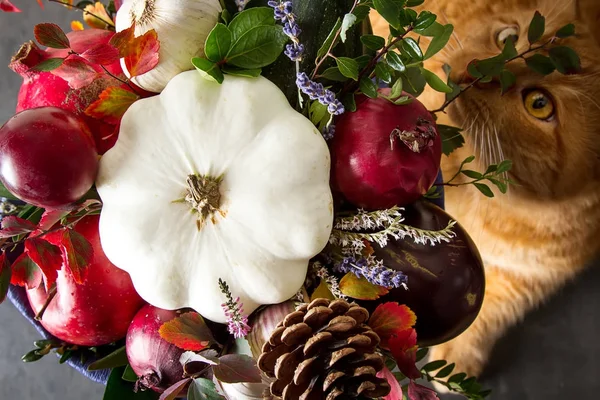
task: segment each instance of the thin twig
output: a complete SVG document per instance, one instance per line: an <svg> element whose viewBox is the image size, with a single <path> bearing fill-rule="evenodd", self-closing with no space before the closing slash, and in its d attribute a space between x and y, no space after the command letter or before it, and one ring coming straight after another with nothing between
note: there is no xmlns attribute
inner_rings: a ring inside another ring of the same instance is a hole
<svg viewBox="0 0 600 400"><path fill-rule="evenodd" d="M48 0L48 2L55 3L62 5L70 9L75 9L81 11L85 14L88 14L104 23L108 26L115 28L115 26L113 22L104 20L103 18L93 13L81 8L68 4L61 0Z"/></svg>
<svg viewBox="0 0 600 400"><path fill-rule="evenodd" d="M40 321L43 317L43 315L56 295L57 293L57 289L55 284L48 293L48 296L44 304L40 310L35 316L35 321Z"/></svg>
<svg viewBox="0 0 600 400"><path fill-rule="evenodd" d="M131 85L130 80L124 80L113 74L109 72L107 68L103 65L100 65L100 66L104 71L104 72L112 78L122 83L127 85L133 92L139 96L141 96L140 95L135 88Z"/></svg>

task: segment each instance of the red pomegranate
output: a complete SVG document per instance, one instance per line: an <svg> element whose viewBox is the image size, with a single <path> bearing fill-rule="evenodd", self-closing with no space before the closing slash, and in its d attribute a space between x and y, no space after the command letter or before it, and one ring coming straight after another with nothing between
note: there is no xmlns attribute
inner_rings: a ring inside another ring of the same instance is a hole
<svg viewBox="0 0 600 400"><path fill-rule="evenodd" d="M88 267L86 279L83 284L77 284L64 264L58 274L56 285L57 294L51 301L40 322L45 329L56 337L69 343L86 346L96 346L113 342L125 337L129 326L136 313L144 304L134 288L129 274L115 267L107 258L101 248L99 234L99 216L88 216L77 223L74 229L89 241L94 251L93 260ZM48 297L43 284L36 289L29 290L27 293L31 307L36 314L40 311ZM53 244L58 244L56 235L49 234L44 237Z"/></svg>
<svg viewBox="0 0 600 400"><path fill-rule="evenodd" d="M410 204L426 193L434 183L439 170L441 159L441 140L434 120L431 114L420 102L413 98L408 105L397 105L381 96L374 99L362 95L357 98L357 110L343 115L336 124L336 133L332 145L332 177L334 189L339 191L352 204L370 210L383 209ZM390 89L381 89L380 94L389 95Z"/></svg>

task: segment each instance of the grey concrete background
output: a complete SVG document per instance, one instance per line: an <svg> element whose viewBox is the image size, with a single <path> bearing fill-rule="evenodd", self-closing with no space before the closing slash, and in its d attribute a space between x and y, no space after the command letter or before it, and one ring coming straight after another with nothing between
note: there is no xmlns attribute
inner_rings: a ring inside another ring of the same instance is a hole
<svg viewBox="0 0 600 400"><path fill-rule="evenodd" d="M491 400L595 400L600 398L600 343L598 339L600 331L600 292L600 269L595 266L568 286L537 312L530 314L524 323L514 328L498 345L483 380L484 385L494 390ZM32 364L22 364L20 356L30 350L33 341L39 338L35 331L8 302L0 307L0 400L16 399L25 400L44 399L59 400L102 399L103 386L88 381L69 367L60 365L52 355ZM67 30L72 19L80 18L80 14L68 11L55 4L47 4L45 11L40 10L34 0L13 0L24 12L20 14L0 13L0 124L13 115L20 78L6 67L12 55L23 42L32 38L32 30L35 23L53 21ZM443 395L444 399L455 398Z"/></svg>

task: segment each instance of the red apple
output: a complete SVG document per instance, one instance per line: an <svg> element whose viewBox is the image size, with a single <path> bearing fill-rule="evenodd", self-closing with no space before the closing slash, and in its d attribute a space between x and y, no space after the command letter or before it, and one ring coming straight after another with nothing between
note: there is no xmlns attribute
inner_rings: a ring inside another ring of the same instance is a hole
<svg viewBox="0 0 600 400"><path fill-rule="evenodd" d="M143 306L144 302L136 292L128 273L115 267L107 258L101 248L99 234L99 216L88 216L77 223L74 229L89 241L94 251L93 259L88 268L86 278L83 284L77 284L64 264L58 274L56 285L57 294L51 301L40 322L45 329L56 337L69 343L86 346L96 346L113 342L125 337L130 323L138 310ZM30 304L34 312L38 313L48 298L44 285L27 292ZM51 234L45 237L53 244L58 244Z"/></svg>

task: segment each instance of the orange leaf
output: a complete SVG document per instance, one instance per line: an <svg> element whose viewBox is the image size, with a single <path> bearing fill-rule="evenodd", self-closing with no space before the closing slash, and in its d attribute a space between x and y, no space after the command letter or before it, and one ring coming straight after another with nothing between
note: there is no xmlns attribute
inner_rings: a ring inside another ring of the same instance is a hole
<svg viewBox="0 0 600 400"><path fill-rule="evenodd" d="M42 281L42 273L38 265L25 253L22 253L15 261L12 265L12 269L11 284L26 287L27 290L39 287Z"/></svg>
<svg viewBox="0 0 600 400"><path fill-rule="evenodd" d="M25 251L32 261L36 263L41 270L44 276L44 281L47 291L55 283L58 275L57 271L61 269L63 262L60 249L42 238L30 238L25 241Z"/></svg>
<svg viewBox="0 0 600 400"><path fill-rule="evenodd" d="M122 58L124 56L125 66L130 75L133 77L141 75L153 69L158 64L160 44L156 31L152 29L139 37L135 37L134 30L134 24L131 27L115 34L109 43L118 49Z"/></svg>
<svg viewBox="0 0 600 400"><path fill-rule="evenodd" d="M416 331L413 329L408 329L397 333L396 335L389 339L388 343L393 356L397 363L399 369L405 376L411 379L419 379L422 375L416 366L417 338Z"/></svg>
<svg viewBox="0 0 600 400"><path fill-rule="evenodd" d="M93 249L91 245L84 236L72 229L65 229L62 233L60 242L67 266L71 272L76 283L81 284L84 282L87 268L92 261L94 256Z"/></svg>
<svg viewBox="0 0 600 400"><path fill-rule="evenodd" d="M128 90L118 87L109 87L102 92L99 96L99 99L93 103L85 110L85 114L94 118L101 119L110 124L117 124L130 106L139 99L138 95Z"/></svg>
<svg viewBox="0 0 600 400"><path fill-rule="evenodd" d="M96 2L94 5L90 4L85 7L83 15L84 15L84 20L87 25L92 28L105 29L109 26L113 26L113 22L107 12L104 6L101 2Z"/></svg>
<svg viewBox="0 0 600 400"><path fill-rule="evenodd" d="M413 327L416 322L416 316L412 310L405 305L400 305L394 302L387 302L378 306L372 314L369 320L369 326L378 334L382 341L381 346L384 348L388 348L388 340L397 333Z"/></svg>
<svg viewBox="0 0 600 400"><path fill-rule="evenodd" d="M390 292L387 288L370 283L365 278L361 277L360 278L351 272L348 272L341 280L339 284L341 292L345 295L356 299L365 300L375 300L384 295Z"/></svg>
<svg viewBox="0 0 600 400"><path fill-rule="evenodd" d="M195 312L187 312L172 320L164 323L159 329L159 333L162 338L168 342L182 349L190 351L200 351L215 341L210 330L199 313Z"/></svg>
<svg viewBox="0 0 600 400"><path fill-rule="evenodd" d="M80 31L84 30L84 28L83 24L79 21L72 21L70 25L70 26L73 31Z"/></svg>
<svg viewBox="0 0 600 400"><path fill-rule="evenodd" d="M15 6L8 0L0 0L0 10L4 11L5 12L13 12L17 13L22 11ZM39 3L40 0L38 0Z"/></svg>

